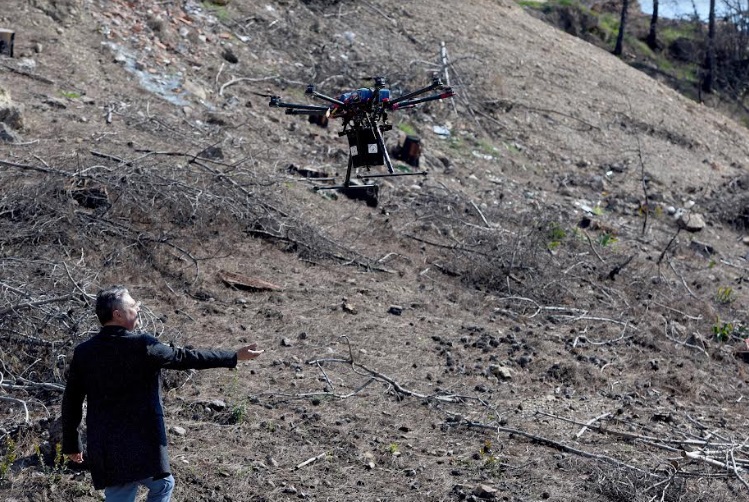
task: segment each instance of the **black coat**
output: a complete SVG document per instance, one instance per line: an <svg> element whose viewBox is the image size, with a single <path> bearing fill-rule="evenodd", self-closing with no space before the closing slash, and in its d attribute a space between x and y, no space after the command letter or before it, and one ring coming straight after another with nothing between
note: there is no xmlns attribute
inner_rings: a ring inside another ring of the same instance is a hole
<svg viewBox="0 0 749 502"><path fill-rule="evenodd" d="M74 453L83 451L78 429L81 421L83 400L87 398L87 461L90 466L94 487L98 489L160 475L170 472L167 450L167 440L163 414L160 380L160 369L202 369L218 367L236 367L237 355L235 351L213 350L189 350L165 345L149 334L136 334L116 326L104 326L98 334L76 347L70 366L69 376L62 401L63 453Z"/></svg>

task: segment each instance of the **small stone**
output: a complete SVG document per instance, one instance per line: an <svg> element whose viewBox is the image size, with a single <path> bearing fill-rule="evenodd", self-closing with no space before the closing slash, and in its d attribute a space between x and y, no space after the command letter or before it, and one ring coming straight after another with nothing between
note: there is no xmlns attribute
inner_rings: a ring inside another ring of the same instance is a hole
<svg viewBox="0 0 749 502"><path fill-rule="evenodd" d="M396 305L391 305L388 310L388 314L389 313L393 315L397 315L399 316L401 315L403 311L403 307Z"/></svg>
<svg viewBox="0 0 749 502"><path fill-rule="evenodd" d="M292 345L292 343L290 339L288 338L283 338L281 341L281 346L286 347L291 347Z"/></svg>
<svg viewBox="0 0 749 502"><path fill-rule="evenodd" d="M178 426L172 426L171 428L171 432L178 436L185 436L186 434L186 429L182 427Z"/></svg>
<svg viewBox="0 0 749 502"><path fill-rule="evenodd" d="M215 400L214 400L209 403L209 407L213 409L213 410L220 411L225 410L227 407L226 403L222 400L217 399Z"/></svg>
<svg viewBox="0 0 749 502"><path fill-rule="evenodd" d="M473 490L473 494L480 499L485 500L497 500L497 490L490 486L485 484L481 484Z"/></svg>

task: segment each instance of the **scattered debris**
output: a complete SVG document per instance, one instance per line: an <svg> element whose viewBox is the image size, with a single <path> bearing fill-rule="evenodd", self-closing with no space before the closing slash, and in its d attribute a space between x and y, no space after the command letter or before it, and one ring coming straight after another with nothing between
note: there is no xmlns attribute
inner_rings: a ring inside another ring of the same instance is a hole
<svg viewBox="0 0 749 502"><path fill-rule="evenodd" d="M227 285L239 289L254 291L282 291L281 287L261 279L248 277L237 273L225 271L220 271L218 275Z"/></svg>

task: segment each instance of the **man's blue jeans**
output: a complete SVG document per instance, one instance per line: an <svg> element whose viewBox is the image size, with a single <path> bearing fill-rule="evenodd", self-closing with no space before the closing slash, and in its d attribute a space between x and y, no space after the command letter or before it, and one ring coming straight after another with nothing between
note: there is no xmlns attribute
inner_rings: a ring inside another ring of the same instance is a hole
<svg viewBox="0 0 749 502"><path fill-rule="evenodd" d="M143 486L149 490L146 502L169 502L171 498L171 494L175 484L173 476L169 475L167 478L158 479L148 478L129 483L107 487L105 489L106 502L134 502L136 498L138 487Z"/></svg>

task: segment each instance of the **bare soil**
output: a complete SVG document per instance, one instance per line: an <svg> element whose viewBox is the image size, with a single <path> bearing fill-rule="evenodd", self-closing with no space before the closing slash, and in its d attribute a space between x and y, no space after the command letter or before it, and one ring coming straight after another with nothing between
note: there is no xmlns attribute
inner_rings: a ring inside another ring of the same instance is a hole
<svg viewBox="0 0 749 502"><path fill-rule="evenodd" d="M749 135L744 127L668 88L584 41L555 30L507 0L471 0L450 5L427 1L235 0L225 6L189 1L62 0L4 0L0 25L16 30L16 58L0 58L0 85L23 110L15 142L0 144L0 404L0 499L10 501L101 500L87 473L54 462L65 364L75 345L96 331L90 296L109 283L125 283L144 305L143 328L179 345L235 347L254 341L267 350L261 358L236 369L165 375L165 401L177 500L275 501L292 500L722 501L747 499L746 370L740 351L745 333ZM448 49L455 101L392 114L396 129L421 136L426 176L382 181L378 208L312 188L289 165L342 174L347 145L336 133L267 107L266 92L301 101L307 82L333 94L360 87L368 76L385 75L395 95L424 86L437 69L441 41ZM227 271L272 284L276 288L232 288L220 276ZM702 215L705 226L690 232L675 221ZM435 125L451 129L448 139L434 133Z"/></svg>

